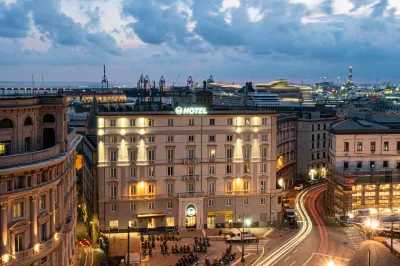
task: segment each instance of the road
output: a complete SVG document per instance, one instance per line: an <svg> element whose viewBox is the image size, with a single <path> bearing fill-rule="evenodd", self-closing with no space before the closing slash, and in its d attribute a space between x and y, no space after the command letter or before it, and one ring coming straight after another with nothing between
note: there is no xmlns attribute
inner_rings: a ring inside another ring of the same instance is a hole
<svg viewBox="0 0 400 266"><path fill-rule="evenodd" d="M352 244L344 229L339 227L332 221L323 218L323 194L325 190L325 185L318 185L313 187L307 188L297 194L294 204L300 225L299 231L292 237L269 253L262 256L252 264L257 266L266 265L303 266L319 266L328 265L343 266L348 264L356 249Z"/></svg>

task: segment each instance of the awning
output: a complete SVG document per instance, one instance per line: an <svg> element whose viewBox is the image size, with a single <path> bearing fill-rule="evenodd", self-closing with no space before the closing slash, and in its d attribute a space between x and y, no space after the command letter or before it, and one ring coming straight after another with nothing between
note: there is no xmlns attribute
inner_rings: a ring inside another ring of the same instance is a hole
<svg viewBox="0 0 400 266"><path fill-rule="evenodd" d="M138 218L150 218L161 217L165 217L165 214L138 214Z"/></svg>

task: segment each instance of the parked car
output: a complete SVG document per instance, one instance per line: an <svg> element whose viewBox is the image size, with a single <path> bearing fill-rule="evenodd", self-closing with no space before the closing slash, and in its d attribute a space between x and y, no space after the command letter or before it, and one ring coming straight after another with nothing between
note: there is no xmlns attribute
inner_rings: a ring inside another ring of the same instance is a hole
<svg viewBox="0 0 400 266"><path fill-rule="evenodd" d="M304 185L302 184L298 184L294 186L294 190L297 191L299 191L303 189L304 187Z"/></svg>
<svg viewBox="0 0 400 266"><path fill-rule="evenodd" d="M226 241L229 243L235 242L239 242L243 241L247 243L248 242L254 242L257 240L256 235L245 232L243 233L243 237L241 236L242 232L240 232L236 234L235 233L231 233L226 236Z"/></svg>
<svg viewBox="0 0 400 266"><path fill-rule="evenodd" d="M296 215L295 211L292 209L285 209L285 212L284 213L286 218L290 219L294 219Z"/></svg>

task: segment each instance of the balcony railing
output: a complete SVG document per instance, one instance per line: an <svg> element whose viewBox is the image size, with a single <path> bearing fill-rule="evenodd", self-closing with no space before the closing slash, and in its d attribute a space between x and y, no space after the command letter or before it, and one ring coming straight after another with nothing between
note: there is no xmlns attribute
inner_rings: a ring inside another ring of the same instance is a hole
<svg viewBox="0 0 400 266"><path fill-rule="evenodd" d="M272 190L268 192L266 191L268 190L258 190L254 191L250 190L242 190L238 191L219 191L207 192L206 196L217 196L215 197L221 196L225 196L223 197L230 196L234 197L237 196L262 196L262 195L266 196L271 195L275 195L281 193L281 190Z"/></svg>
<svg viewBox="0 0 400 266"><path fill-rule="evenodd" d="M182 177L182 181L199 181L200 177L199 175L183 175Z"/></svg>
<svg viewBox="0 0 400 266"><path fill-rule="evenodd" d="M204 197L204 192L186 192L182 193L177 193L177 195L179 198L183 198L198 197Z"/></svg>
<svg viewBox="0 0 400 266"><path fill-rule="evenodd" d="M186 164L197 164L198 162L198 158L192 157L187 158L183 159L183 163Z"/></svg>
<svg viewBox="0 0 400 266"><path fill-rule="evenodd" d="M61 243L63 235L64 234L59 234L59 236L58 240L54 240L53 236L46 242L39 245L39 252L36 252L33 247L23 251L17 252L14 254L8 264L3 263L2 265L18 265L16 264L28 265L27 260L36 260L39 258L34 258L39 254L41 258L42 257L49 251L54 248L55 248L55 244Z"/></svg>

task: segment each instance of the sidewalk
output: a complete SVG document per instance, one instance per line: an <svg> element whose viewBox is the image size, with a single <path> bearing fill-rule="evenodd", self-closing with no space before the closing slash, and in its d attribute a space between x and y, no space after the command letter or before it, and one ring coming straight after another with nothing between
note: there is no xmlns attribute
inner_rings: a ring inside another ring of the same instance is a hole
<svg viewBox="0 0 400 266"><path fill-rule="evenodd" d="M368 249L370 252L370 259L371 265L378 266L391 266L400 265L400 260L394 255L390 252L390 250L381 243L372 240L368 240L361 243L360 249L356 252L354 256L348 265L351 266L368 265Z"/></svg>

